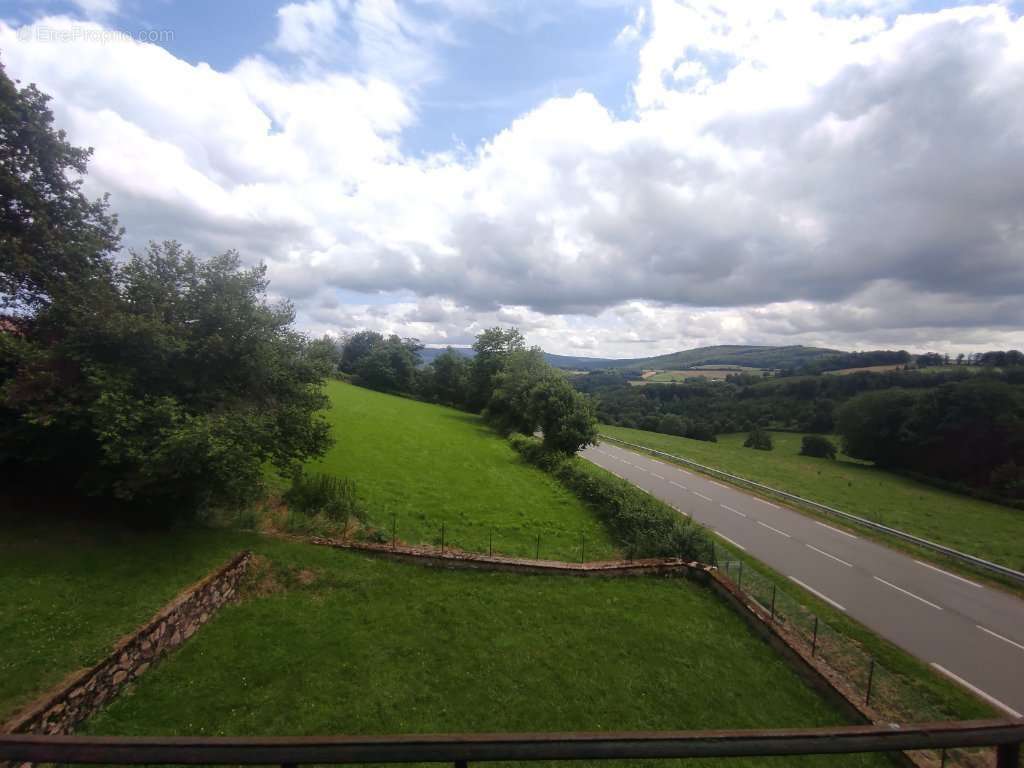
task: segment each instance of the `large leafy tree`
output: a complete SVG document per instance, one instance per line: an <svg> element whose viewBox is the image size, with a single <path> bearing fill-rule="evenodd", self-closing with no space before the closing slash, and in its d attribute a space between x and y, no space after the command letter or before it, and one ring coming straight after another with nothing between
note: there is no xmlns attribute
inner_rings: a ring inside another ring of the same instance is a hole
<svg viewBox="0 0 1024 768"><path fill-rule="evenodd" d="M39 476L53 489L73 487L103 499L105 508L122 507L151 514L189 514L206 505L239 505L259 495L266 465L289 471L295 464L327 449L329 428L319 412L327 403L319 388L332 363L326 345L311 343L292 329L293 307L268 302L265 268L243 268L238 255L230 252L204 263L173 242L152 246L119 264L113 258L121 234L105 200L88 201L80 189L90 151L72 147L55 127L45 96L32 86L20 89L0 69L0 308L7 316L0 318L0 469L24 477Z"/></svg>
<svg viewBox="0 0 1024 768"><path fill-rule="evenodd" d="M3 401L18 418L6 422L2 445L15 449L0 458L39 465L74 479L82 491L162 514L189 513L207 506L235 506L252 500L260 494L265 464L289 472L298 462L322 453L329 444L328 426L319 412L327 403L319 388L332 363L323 346L312 343L290 328L294 315L291 305L267 303L265 267L242 268L238 255L230 252L203 263L172 242L153 246L112 269L114 281L101 306L75 306L58 314L59 302L40 319L37 330L53 323L52 332L30 333L15 371L2 388Z"/></svg>
<svg viewBox="0 0 1024 768"><path fill-rule="evenodd" d="M525 339L517 328L494 327L481 332L476 338L473 347L475 353L471 366L471 372L468 405L471 409L478 411L487 406L495 386L495 380L511 354L526 349Z"/></svg>
<svg viewBox="0 0 1024 768"><path fill-rule="evenodd" d="M53 115L48 105L49 97L32 85L21 88L9 78L0 62L0 310L24 316L32 314L58 297L68 300L81 295L83 286L110 277L110 255L118 249L121 234L116 217L108 211L108 199L90 200L81 192L87 164L93 150L69 145L64 132L53 128Z"/></svg>

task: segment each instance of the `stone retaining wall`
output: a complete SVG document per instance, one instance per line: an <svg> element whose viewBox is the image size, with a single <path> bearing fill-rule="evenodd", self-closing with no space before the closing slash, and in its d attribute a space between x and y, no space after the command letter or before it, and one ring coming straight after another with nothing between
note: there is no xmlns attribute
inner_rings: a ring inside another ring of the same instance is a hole
<svg viewBox="0 0 1024 768"><path fill-rule="evenodd" d="M118 641L110 655L93 667L76 672L27 707L0 728L2 733L71 734L77 725L96 712L117 695L120 690L146 672L151 665L186 641L223 605L235 599L240 579L253 559L251 552L242 552L225 565L199 582L185 589L141 628Z"/></svg>

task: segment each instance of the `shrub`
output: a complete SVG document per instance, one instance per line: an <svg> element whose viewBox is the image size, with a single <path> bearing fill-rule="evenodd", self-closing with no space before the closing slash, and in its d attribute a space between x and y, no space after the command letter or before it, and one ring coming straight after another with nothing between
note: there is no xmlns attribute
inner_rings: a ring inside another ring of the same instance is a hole
<svg viewBox="0 0 1024 768"><path fill-rule="evenodd" d="M800 453L801 455L831 459L835 459L837 452L836 446L830 440L823 436L819 435L807 435L802 438Z"/></svg>
<svg viewBox="0 0 1024 768"><path fill-rule="evenodd" d="M759 450L767 450L769 451L773 449L773 443L770 433L758 427L754 427L749 433L744 443L744 447L753 448Z"/></svg>
<svg viewBox="0 0 1024 768"><path fill-rule="evenodd" d="M637 557L680 557L696 560L707 559L711 544L704 531L670 507L627 482L608 475L584 459L545 451L539 439L514 433L508 440L526 461L551 473L566 487L591 506L620 545L630 548Z"/></svg>
<svg viewBox="0 0 1024 768"><path fill-rule="evenodd" d="M352 517L361 521L365 520L365 511L358 500L355 485L352 480L319 473L308 475L299 470L293 477L291 487L284 495L284 499L292 509L303 515L312 515L323 514L330 520L347 523Z"/></svg>

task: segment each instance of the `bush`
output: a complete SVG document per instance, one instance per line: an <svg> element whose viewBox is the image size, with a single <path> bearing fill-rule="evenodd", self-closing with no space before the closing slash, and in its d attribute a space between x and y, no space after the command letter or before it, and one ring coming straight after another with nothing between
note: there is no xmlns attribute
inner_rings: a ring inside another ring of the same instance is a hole
<svg viewBox="0 0 1024 768"><path fill-rule="evenodd" d="M365 520L365 511L357 499L355 484L352 480L319 473L308 475L300 471L293 476L291 488L284 494L284 499L291 509L305 515L323 514L330 520L347 523L352 517L361 521Z"/></svg>
<svg viewBox="0 0 1024 768"><path fill-rule="evenodd" d="M837 452L836 446L830 440L823 436L819 435L807 435L802 438L800 453L801 455L831 459L835 459Z"/></svg>
<svg viewBox="0 0 1024 768"><path fill-rule="evenodd" d="M628 482L606 475L604 471L577 457L557 454L545 450L539 439L514 433L508 440L526 461L551 473L566 487L591 506L619 544L632 550L636 557L681 557L694 560L707 559L711 544L704 531L664 503L643 492Z"/></svg>
<svg viewBox="0 0 1024 768"><path fill-rule="evenodd" d="M773 449L773 443L770 433L758 427L754 427L749 433L744 443L744 447L753 448L759 450L767 450L769 451Z"/></svg>

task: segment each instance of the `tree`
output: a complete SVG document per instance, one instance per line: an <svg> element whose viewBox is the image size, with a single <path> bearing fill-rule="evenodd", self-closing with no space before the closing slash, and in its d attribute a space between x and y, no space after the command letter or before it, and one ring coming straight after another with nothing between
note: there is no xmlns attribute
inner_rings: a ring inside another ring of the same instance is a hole
<svg viewBox="0 0 1024 768"><path fill-rule="evenodd" d="M366 330L354 333L344 340L341 362L341 370L350 374L355 373L358 365L373 349L384 342L384 336L378 332Z"/></svg>
<svg viewBox="0 0 1024 768"><path fill-rule="evenodd" d="M839 411L836 425L837 431L842 437L844 453L854 458L872 461L881 466L890 467L905 466L913 440L906 428L916 399L915 395L901 388L861 393L845 403Z"/></svg>
<svg viewBox="0 0 1024 768"><path fill-rule="evenodd" d="M244 268L237 254L229 252L203 263L175 243L169 242L132 255L124 265L108 265L113 279L101 290L89 286L90 304L75 300L73 285L54 295L8 363L9 376L0 389L0 401L15 419L0 419L0 461L45 468L50 477L73 480L81 491L154 515L187 514L208 506L233 506L250 502L261 493L267 464L288 475L301 462L322 453L330 443L329 428L321 413L327 402L320 389L329 365L322 348L291 329L295 311L288 303L268 304L265 267Z"/></svg>
<svg viewBox="0 0 1024 768"><path fill-rule="evenodd" d="M527 350L516 350L508 353L500 370L494 375L492 392L485 411L486 417L495 427L504 432L514 431L529 435L541 427L538 413L532 406L532 390L546 377L559 375L546 363L542 351L537 347Z"/></svg>
<svg viewBox="0 0 1024 768"><path fill-rule="evenodd" d="M506 359L514 352L526 350L525 340L517 328L494 327L484 331L477 336L473 346L475 354L471 366L470 387L468 401L469 407L478 411L487 406L494 388L495 378L504 366Z"/></svg>
<svg viewBox="0 0 1024 768"><path fill-rule="evenodd" d="M434 359L429 367L432 371L432 377L429 396L439 402L451 405L458 406L465 404L468 396L469 376L469 363L464 357L456 352L449 346L445 351Z"/></svg>
<svg viewBox="0 0 1024 768"><path fill-rule="evenodd" d="M553 452L573 454L585 447L596 442L598 436L596 420L591 403L586 396L576 391L561 374L553 373L546 376L530 390L530 410L543 432L543 443L546 450Z"/></svg>
<svg viewBox="0 0 1024 768"><path fill-rule="evenodd" d="M748 435L744 443L744 447L753 448L759 450L767 450L769 451L773 449L773 443L770 433L759 427L755 427Z"/></svg>
<svg viewBox="0 0 1024 768"><path fill-rule="evenodd" d="M835 459L837 453L836 446L827 438L821 435L804 435L801 441L800 455L831 459Z"/></svg>
<svg viewBox="0 0 1024 768"><path fill-rule="evenodd" d="M89 282L109 280L111 270L110 256L119 248L121 233L116 217L108 211L108 198L90 201L81 192L91 149L74 147L66 141L64 131L53 129L53 115L48 106L49 98L32 84L20 89L0 65L0 309L30 316L59 296L82 299L82 290Z"/></svg>
<svg viewBox="0 0 1024 768"><path fill-rule="evenodd" d="M354 366L356 384L377 390L410 393L414 390L415 372L419 362L419 353L423 346L416 339L402 339L396 335L392 335L371 346L368 352L360 356Z"/></svg>

